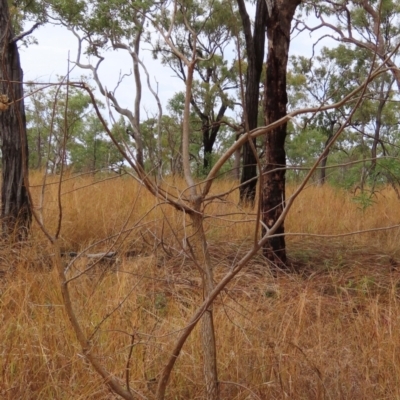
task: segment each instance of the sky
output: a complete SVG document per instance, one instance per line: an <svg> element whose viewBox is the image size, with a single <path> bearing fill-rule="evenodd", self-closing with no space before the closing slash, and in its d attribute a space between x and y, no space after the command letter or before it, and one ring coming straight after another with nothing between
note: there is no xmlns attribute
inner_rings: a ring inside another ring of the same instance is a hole
<svg viewBox="0 0 400 400"><path fill-rule="evenodd" d="M68 68L68 58L72 61L76 60L77 40L73 34L64 27L47 25L36 30L33 35L38 41L38 45L31 45L27 48L22 46L20 50L21 61L24 74L24 81L57 82L57 76L66 75ZM165 107L168 101L176 92L184 90L184 86L181 80L175 76L172 70L165 66L161 65L160 61L154 60L149 50L141 50L140 57L148 70L154 88L158 87L159 95L164 108L164 113L166 112ZM133 68L130 56L126 51L111 51L99 69L99 75L105 87L109 90L114 90L117 84L120 72L127 73ZM116 96L122 107L133 109L135 92L133 80L133 76L128 76L118 88ZM303 33L292 40L290 52L297 55L311 56L312 44L316 39L316 34L313 38L307 33ZM143 89L141 118L151 117L157 114L157 107L154 98L147 88L144 74L142 74L142 81ZM71 75L71 79L79 80L82 75L90 76L90 71L75 68ZM101 94L97 90L97 96L101 99ZM319 47L329 44L322 42ZM117 121L118 115L114 112L114 116ZM232 59L235 56L232 49Z"/></svg>
<svg viewBox="0 0 400 400"><path fill-rule="evenodd" d="M20 53L22 68L24 72L24 81L57 82L57 76L65 76L68 70L68 58L72 61L76 60L77 40L73 34L65 28L58 26L49 26L38 28L33 35L37 40L39 44L20 48ZM176 92L183 89L183 84L179 79L173 76L173 72L160 64L157 60L153 60L149 51L142 51L141 58L145 63L155 89L158 83L160 97L163 104ZM120 71L127 74L132 68L132 61L126 50L110 51L100 68L99 74L104 86L109 90L114 90L118 82ZM133 75L125 78L123 83L119 86L116 93L122 107L132 108L135 94L134 90ZM142 74L143 93L142 106L143 112L156 113L157 109L154 99L147 87L144 74ZM91 76L91 72L76 67L71 74L71 80L79 80L82 75ZM97 90L97 95L101 100L101 95ZM87 62L82 59L83 64Z"/></svg>

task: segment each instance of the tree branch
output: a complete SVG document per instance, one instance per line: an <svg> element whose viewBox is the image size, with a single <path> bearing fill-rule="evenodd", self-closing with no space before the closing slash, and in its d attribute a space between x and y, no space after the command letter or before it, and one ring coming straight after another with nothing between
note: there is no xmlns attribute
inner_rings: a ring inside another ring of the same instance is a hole
<svg viewBox="0 0 400 400"><path fill-rule="evenodd" d="M10 44L12 44L16 43L21 40L25 37L29 35L41 25L43 24L41 22L37 22L27 31L23 32L18 35L17 35L11 39Z"/></svg>

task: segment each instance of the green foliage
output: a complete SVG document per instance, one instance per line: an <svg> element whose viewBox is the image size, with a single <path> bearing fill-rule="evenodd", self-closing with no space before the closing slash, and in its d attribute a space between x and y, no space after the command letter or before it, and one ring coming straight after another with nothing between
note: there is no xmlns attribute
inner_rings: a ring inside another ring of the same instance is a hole
<svg viewBox="0 0 400 400"><path fill-rule="evenodd" d="M30 94L30 103L27 107L28 141L30 152L30 167L43 168L46 164L53 173L57 170L62 161L63 147L64 139L68 144L74 136L82 129L84 116L90 104L90 98L73 88L69 89L67 98L67 90L65 86L54 86L47 90L42 90L34 84L28 86Z"/></svg>
<svg viewBox="0 0 400 400"><path fill-rule="evenodd" d="M21 34L26 29L30 29L35 23L42 24L47 21L47 16L46 3L41 0L24 0L12 1L8 0L9 9L13 31L15 35ZM38 43L33 35L28 36L24 36L21 43L25 46Z"/></svg>
<svg viewBox="0 0 400 400"><path fill-rule="evenodd" d="M287 159L289 169L287 174L288 180L293 180L297 181L305 176L307 170L302 168L310 168L316 159L323 150L324 136L322 132L318 129L305 129L304 131L300 132L293 131L289 133L286 139ZM297 169L290 169L292 167L301 167Z"/></svg>
<svg viewBox="0 0 400 400"><path fill-rule="evenodd" d="M239 63L226 55L231 49L234 36L242 46L243 38L237 27L241 25L236 4L223 1L205 1L186 0L180 2L170 37L174 46L190 60L195 46L197 61L192 92L192 111L190 123L190 157L192 169L199 175L204 175L217 157L235 140L236 131L222 124L228 121L225 108L233 110L238 101ZM332 184L350 188L360 183L370 185L398 181L400 174L398 163L390 157L397 157L399 113L392 76L390 72L381 75L367 87L363 101L339 139L331 147L327 161L327 178ZM142 37L153 46L153 54L185 81L186 73L184 64L164 42L161 36L155 40L154 25L168 30L172 8L153 1L93 0L87 2L79 0L52 0L46 4L53 15L58 17L67 25L83 32L88 45L85 52L99 56L108 47L115 48L118 42L134 47L137 39ZM363 46L357 47L344 42L333 48L324 48L311 60L304 57L292 57L287 78L290 110L336 102L357 88L377 62L372 53ZM69 101L68 121L77 121L67 126L63 114L64 104L59 98L56 103L53 129L37 120L51 121L52 103L39 98L29 116L31 134L30 147L36 149L31 158L31 166L43 165L42 160L49 156L55 160L61 137L68 135L68 162L79 170L107 163L99 160L107 158L111 164L118 164L118 154L110 155L109 143L101 129L90 116L90 106L85 106L86 99L73 92ZM140 130L143 137L145 166L147 171L153 171L160 155L164 173L181 173L181 140L184 93L176 93L167 106L169 115L164 115L159 128L156 116L140 120ZM355 103L356 99L338 109L300 117L288 126L287 149L288 164L293 167L309 168L321 154L329 140L337 129L336 123L343 123L349 115ZM338 29L346 29L346 11L351 18L353 34L356 30L361 41L376 43L372 19L359 1L339 2L341 6L318 1L304 4L299 12L308 15L316 10L322 15L335 17ZM391 0L374 1L368 3L381 10L380 29L385 39L385 51L390 51L399 38L400 30L396 23L400 10L400 2ZM40 13L45 4L37 0L33 2L23 1L13 8L14 21L21 21ZM211 130L218 122L222 123L211 152L205 154L204 143ZM288 179L300 179L307 170L293 170L288 172ZM242 50L241 71L244 79L246 75L246 53ZM371 160L371 148L378 142L376 167ZM126 121L119 121L122 139L126 132ZM385 98L379 118L380 128L377 134L378 109ZM238 115L232 125L240 126L243 115ZM50 141L53 151L47 151L44 144ZM259 124L264 123L261 112ZM222 110L222 117L218 120L218 113ZM157 137L160 127L161 137Z"/></svg>
<svg viewBox="0 0 400 400"><path fill-rule="evenodd" d="M64 156L64 163L78 171L86 171L121 165L122 159L114 145L106 138L104 129L91 107L90 97L79 90L72 87L61 86L54 86L47 90L41 90L34 84L29 85L30 101L27 106L28 143L30 155L29 164L31 168L41 169L45 168L54 173L58 172ZM62 151L65 145L66 151Z"/></svg>
<svg viewBox="0 0 400 400"><path fill-rule="evenodd" d="M87 34L93 42L97 42L98 47L105 47L106 43L110 41L113 42L126 39L130 41L134 39L137 33L142 32L143 28L143 15L154 8L152 1L142 1L128 2L121 0L110 0L106 1L96 0L92 0L89 2L78 0L50 0L51 7L58 16L69 25L79 29Z"/></svg>
<svg viewBox="0 0 400 400"><path fill-rule="evenodd" d="M123 160L121 155L116 148L114 144L110 140L105 138L104 128L95 114L89 114L85 120L86 126L75 136L73 141L68 147L70 159L70 164L75 171L93 171L110 168L118 170L123 164ZM114 135L118 129L117 126L113 126Z"/></svg>
<svg viewBox="0 0 400 400"><path fill-rule="evenodd" d="M170 113L170 117L165 117L163 121L163 140L167 142L167 146L162 148L164 149L163 156L163 160L176 160L177 164L176 165L177 171L173 172L176 173L182 170L181 161L181 149L182 131L183 115L185 96L183 92L178 92L169 100L167 108ZM190 132L189 149L190 159L193 170L196 174L201 174L202 158L202 146L201 123L197 115L192 111L190 115Z"/></svg>
<svg viewBox="0 0 400 400"><path fill-rule="evenodd" d="M363 212L365 212L367 208L368 208L374 205L375 201L373 198L373 193L365 191L363 191L358 194L354 196L352 200L357 204L359 209Z"/></svg>
<svg viewBox="0 0 400 400"><path fill-rule="evenodd" d="M213 129L220 135L220 122L224 119L227 108L233 109L235 101L232 90L237 88L237 64L233 62L228 62L225 51L239 22L238 16L233 12L228 12L226 2L216 1L204 2L186 1L176 15L175 24L171 34L174 45L187 59L192 60L194 56L197 60L195 67L195 79L192 86L192 108L194 112L192 116L192 123L198 126L192 129L191 146L202 143L197 140L202 138L203 144L207 143L203 148L202 160L198 159L199 149L191 153L198 173L206 173L212 164L215 141ZM155 57L160 56L162 63L169 66L185 83L186 73L184 62L160 39L155 45L153 53ZM166 30L168 27L168 20L160 20L159 22ZM196 42L192 33L196 32ZM207 150L210 144L213 151ZM191 31L186 27L189 22ZM204 168L201 172L199 168Z"/></svg>
<svg viewBox="0 0 400 400"><path fill-rule="evenodd" d="M397 105L394 101L393 78L390 73L383 73L367 86L363 100L339 138L330 149L327 165L327 179L333 184L352 189L356 185L372 185L397 181L398 171L390 170L395 163L391 163L385 174L380 169L380 159L384 160L387 155L397 153L392 146L398 142L398 122L400 115ZM291 108L315 106L337 102L361 84L371 69L374 58L366 49L341 44L333 49L323 48L320 55L311 60L304 57L292 57L290 72L288 76L289 104ZM310 167L320 155L328 141L351 112L355 102L353 101L339 108L298 118L298 125L293 127L292 133L287 140L288 163L302 167ZM377 161L375 166L371 160L374 141L377 148ZM300 171L288 173L289 179L305 175Z"/></svg>

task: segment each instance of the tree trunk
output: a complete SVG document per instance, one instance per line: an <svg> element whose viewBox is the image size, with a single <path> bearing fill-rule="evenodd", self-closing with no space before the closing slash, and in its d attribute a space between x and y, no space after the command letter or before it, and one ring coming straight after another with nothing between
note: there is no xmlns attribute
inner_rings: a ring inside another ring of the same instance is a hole
<svg viewBox="0 0 400 400"><path fill-rule="evenodd" d="M267 26L268 48L265 94L264 114L266 125L272 123L286 115L287 100L286 81L288 55L289 51L291 23L296 7L300 4L301 0L284 0L279 2L267 0ZM265 164L262 175L262 218L266 227L271 228L275 223L281 214L285 205L285 183L286 163L285 142L287 131L287 125L285 124L267 133L265 147ZM285 268L287 260L284 233L284 226L283 222L275 233L283 236L272 238L265 244L263 251L265 257L278 267ZM265 234L265 227L263 226L263 234Z"/></svg>
<svg viewBox="0 0 400 400"><path fill-rule="evenodd" d="M203 174L207 174L210 168L211 162L211 157L213 145L214 144L211 140L210 134L210 130L211 130L209 122L208 117L204 118L206 119L202 119L202 133L203 149L204 153L203 160Z"/></svg>
<svg viewBox="0 0 400 400"><path fill-rule="evenodd" d="M206 385L206 400L219 400L219 388L217 368L217 355L215 333L213 318L213 308L212 303L205 312L202 318L201 331L204 360L204 373ZM197 262L202 269L203 299L207 298L214 288L213 272L211 260L203 226L204 216L200 209L195 206L193 207L199 212L191 215L193 225L192 230L192 239L194 252Z"/></svg>
<svg viewBox="0 0 400 400"><path fill-rule="evenodd" d="M231 175L232 179L239 181L240 177L240 168L241 152L240 148L236 150L234 154L234 159L232 171Z"/></svg>
<svg viewBox="0 0 400 400"><path fill-rule="evenodd" d="M227 105L223 103L220 107L216 120L210 123L210 118L205 113L201 112L197 106L195 107L196 112L202 120L202 127L203 147L204 151L203 164L203 173L207 175L212 166L212 153L215 142L219 131L221 126L221 121L224 116L227 109ZM195 102L192 100L192 104Z"/></svg>
<svg viewBox="0 0 400 400"><path fill-rule="evenodd" d="M192 228L191 243L194 257L201 271L204 297L206 299L213 289L214 285L211 260L203 226L204 214L201 208L203 198L197 193L197 189L190 170L190 165L189 138L190 128L189 124L190 118L190 102L192 90L193 78L195 64L195 60L187 66L187 77L186 82L185 105L183 118L182 137L182 153L184 176L189 190L191 194L191 206L194 212L190 215L192 223ZM219 390L216 359L216 353L215 334L213 322L213 310L211 304L203 315L202 322L202 339L204 358L204 372L206 384L206 396L207 400L219 400Z"/></svg>
<svg viewBox="0 0 400 400"><path fill-rule="evenodd" d="M371 173L375 172L376 167L377 163L377 149L378 143L382 143L380 139L380 132L382 124L382 120L383 110L385 105L389 98L391 88L394 82L394 80L391 82L385 94L384 86L385 82L382 80L379 96L379 103L378 108L376 113L374 137L372 146L371 151L371 165L370 169Z"/></svg>
<svg viewBox="0 0 400 400"><path fill-rule="evenodd" d="M244 107L245 113L245 129L249 131L257 127L260 90L260 82L262 69L264 58L265 36L266 16L267 9L265 0L257 0L256 11L253 35L251 31L251 23L245 5L244 0L237 0L245 36L248 67L247 65L246 84L245 103ZM240 192L240 202L249 204L254 206L257 182L257 172L256 157L249 141L243 146L242 155L243 164L242 169ZM254 140L254 147L257 142Z"/></svg>
<svg viewBox="0 0 400 400"><path fill-rule="evenodd" d="M144 169L144 151L143 138L141 133L140 124L140 109L142 93L142 87L139 66L139 59L140 43L142 35L142 30L144 19L139 22L138 20L138 30L135 37L133 44L134 48L134 52L131 53L133 64L133 69L135 84L136 93L135 97L134 106L134 119L131 121L135 135L136 151L136 158L138 166Z"/></svg>
<svg viewBox="0 0 400 400"><path fill-rule="evenodd" d="M324 157L321 162L320 177L318 181L318 184L321 186L325 184L326 180L326 169L327 161L329 154L330 149L326 150L330 143L333 137L333 131L331 131L325 143L324 150L326 153Z"/></svg>
<svg viewBox="0 0 400 400"><path fill-rule="evenodd" d="M330 150L329 146L334 135L335 131L335 124L338 122L329 118L329 128L328 137L326 141L325 142L324 149L325 155L323 159L321 161L321 165L320 176L318 180L318 184L321 186L325 184L326 178L326 169L327 161L329 154Z"/></svg>
<svg viewBox="0 0 400 400"><path fill-rule="evenodd" d="M14 235L20 239L26 236L31 222L31 212L29 198L27 190L28 180L28 150L26 132L26 122L23 95L23 75L20 62L17 44L11 40L14 38L7 0L0 0L0 95L3 100L0 115L0 124L2 164L1 212L3 235Z"/></svg>
<svg viewBox="0 0 400 400"><path fill-rule="evenodd" d="M38 158L37 162L36 169L40 171L42 168L42 141L41 132L40 129L38 133L37 144L37 150Z"/></svg>

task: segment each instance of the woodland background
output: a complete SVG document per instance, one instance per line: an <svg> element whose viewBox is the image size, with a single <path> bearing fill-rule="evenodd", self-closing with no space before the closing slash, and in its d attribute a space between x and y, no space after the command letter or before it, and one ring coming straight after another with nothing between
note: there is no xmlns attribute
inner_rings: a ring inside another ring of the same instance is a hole
<svg viewBox="0 0 400 400"><path fill-rule="evenodd" d="M2 238L0 248L1 369L0 392L4 398L107 399L168 399L399 398L399 260L399 91L400 1L213 1L129 2L117 0L8 2L1 0L1 58L0 123L2 138ZM78 41L78 54L71 54L66 73L52 82L22 80L17 46L35 46L35 29L48 23L64 27ZM149 73L141 53L150 54L182 81L183 92L178 90L167 102L159 101L163 83ZM101 79L103 62L117 51L130 54L131 72L107 71L119 78L117 86L109 89ZM290 39L298 35L310 35L311 57L289 54ZM133 104L126 104L120 92L129 83L134 96ZM154 107L150 111L141 105L144 91L154 96Z"/></svg>

